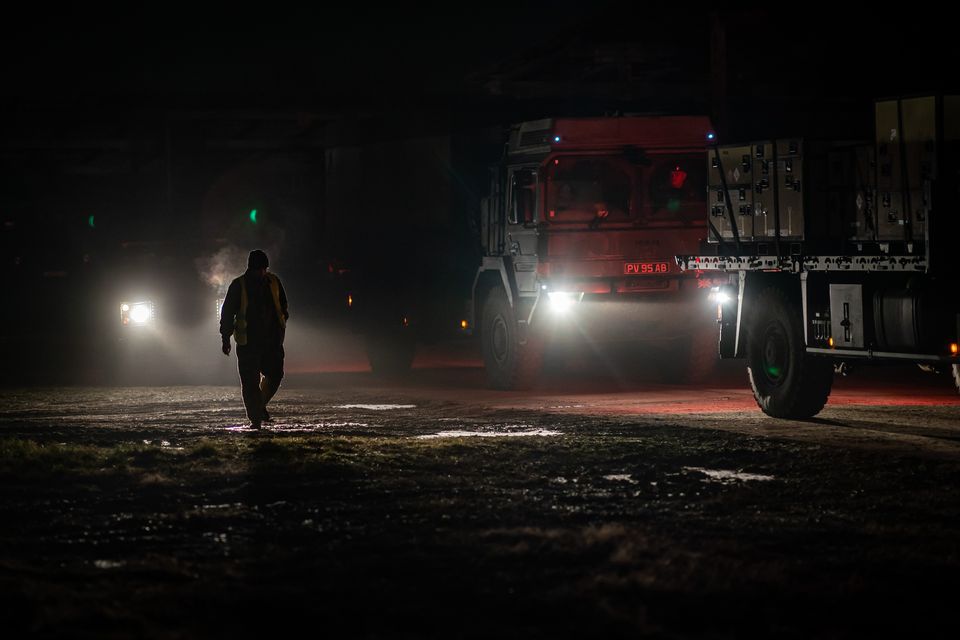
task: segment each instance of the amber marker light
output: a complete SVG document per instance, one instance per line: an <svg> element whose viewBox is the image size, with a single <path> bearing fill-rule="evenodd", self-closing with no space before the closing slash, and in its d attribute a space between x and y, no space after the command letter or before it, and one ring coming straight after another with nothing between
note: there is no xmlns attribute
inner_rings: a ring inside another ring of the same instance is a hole
<svg viewBox="0 0 960 640"><path fill-rule="evenodd" d="M828 340L829 347L832 348L834 347L834 340L831 336Z"/></svg>
<svg viewBox="0 0 960 640"><path fill-rule="evenodd" d="M347 299L347 304L348 308L352 307L353 303L353 296L348 294Z"/></svg>
<svg viewBox="0 0 960 640"><path fill-rule="evenodd" d="M952 356L954 356L958 355L958 343L951 343L950 348L950 352Z"/></svg>
<svg viewBox="0 0 960 640"><path fill-rule="evenodd" d="M465 330L467 329L469 325L468 321L464 319L465 320L461 320L460 325L461 329Z"/></svg>

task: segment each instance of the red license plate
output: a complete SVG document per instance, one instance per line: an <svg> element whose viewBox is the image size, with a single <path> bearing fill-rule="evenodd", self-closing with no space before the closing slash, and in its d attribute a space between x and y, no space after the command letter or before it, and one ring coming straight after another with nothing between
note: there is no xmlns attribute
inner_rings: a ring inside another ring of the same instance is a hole
<svg viewBox="0 0 960 640"><path fill-rule="evenodd" d="M665 274L669 272L669 263L665 262L639 262L635 263L624 263L624 275L642 275Z"/></svg>

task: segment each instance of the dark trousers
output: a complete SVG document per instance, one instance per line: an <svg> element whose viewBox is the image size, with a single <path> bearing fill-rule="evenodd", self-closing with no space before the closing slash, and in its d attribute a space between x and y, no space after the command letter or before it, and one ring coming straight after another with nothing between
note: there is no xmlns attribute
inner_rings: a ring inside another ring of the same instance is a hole
<svg viewBox="0 0 960 640"><path fill-rule="evenodd" d="M278 389L284 374L283 368L284 352L282 345L263 345L249 344L237 346L238 369L241 382L242 395L247 415L251 422L258 423L262 420L266 405Z"/></svg>

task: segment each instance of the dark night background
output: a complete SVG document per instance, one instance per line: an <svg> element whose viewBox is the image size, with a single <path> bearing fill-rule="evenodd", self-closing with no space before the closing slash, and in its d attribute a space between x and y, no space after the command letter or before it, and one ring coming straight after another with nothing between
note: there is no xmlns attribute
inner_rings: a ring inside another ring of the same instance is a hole
<svg viewBox="0 0 960 640"><path fill-rule="evenodd" d="M196 324L208 313L213 297L201 278L212 257L265 246L302 314L323 320L340 293L334 281L343 268L357 270L374 257L362 250L392 241L391 226L335 218L324 206L325 150L333 146L441 134L547 116L625 113L710 114L723 140L792 135L870 137L874 97L955 90L958 57L947 20L925 15L804 5L781 11L752 9L707 11L683 4L536 2L513 5L432 5L342 8L279 6L203 8L153 4L116 11L85 6L10 16L2 26L0 100L0 258L5 310L0 328L4 362L20 362L3 373L6 382L97 379L96 354L112 343L102 327L111 324L122 288L147 271L165 282L180 322Z"/></svg>
<svg viewBox="0 0 960 640"><path fill-rule="evenodd" d="M459 314L447 325L459 338L420 346L413 369L387 379L370 373L357 320L367 289L453 308L466 299L481 255L476 229L487 166L503 152L503 127L534 118L631 114L708 115L722 144L783 137L872 139L875 98L960 91L956 20L926 4L840 8L841 3L702 9L693 4L563 0L507 3L282 4L132 3L121 9L85 4L4 9L0 27L0 616L4 637L83 638L286 637L284 631L354 638L956 638L960 557L960 372L920 373L912 363L846 368L822 413L805 420L773 418L748 385L744 359L714 362L715 349L699 350L695 306L665 304L655 326L600 300L596 308L632 322L630 335L602 349L586 338L558 358L544 349L543 377L531 391L486 389L477 342L463 339ZM242 402L235 355L222 356L214 303L254 247L265 249L291 300L283 387L269 408L275 419L252 430ZM150 299L156 304L156 327L121 327L119 303ZM792 313L783 289L759 289L776 320ZM717 365L714 377L674 384L697 360ZM786 374L819 383L824 373L786 358ZM767 330L767 352L801 331ZM707 288L685 273L688 291L707 301ZM642 247L684 229L663 226ZM636 338L663 343L632 353ZM703 302L711 332L717 302ZM931 295L957 290L936 280ZM779 357L765 369L779 378Z"/></svg>

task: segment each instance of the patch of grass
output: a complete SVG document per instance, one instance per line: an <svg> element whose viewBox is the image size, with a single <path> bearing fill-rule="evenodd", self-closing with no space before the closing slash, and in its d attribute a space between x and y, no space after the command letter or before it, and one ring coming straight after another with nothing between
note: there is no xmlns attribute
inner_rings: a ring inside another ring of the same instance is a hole
<svg viewBox="0 0 960 640"><path fill-rule="evenodd" d="M47 443L23 439L6 438L0 440L0 474L8 474L20 477L32 477L63 474L90 475L109 473L135 474L172 473L179 468L208 467L226 470L229 466L226 459L235 457L236 453L224 447L217 448L213 443L202 443L186 455L182 452L163 449L154 445L132 443L126 442L103 446L83 444ZM201 464L194 464L197 459Z"/></svg>
<svg viewBox="0 0 960 640"><path fill-rule="evenodd" d="M202 459L215 457L219 457L220 453L220 449L214 441L206 440L202 440L197 443L189 447L187 451L187 456L194 459Z"/></svg>
<svg viewBox="0 0 960 640"><path fill-rule="evenodd" d="M52 473L82 469L94 470L102 467L106 460L105 450L96 446L71 444L51 444L39 443L31 440L11 439L0 439L0 472L18 474L43 472Z"/></svg>

